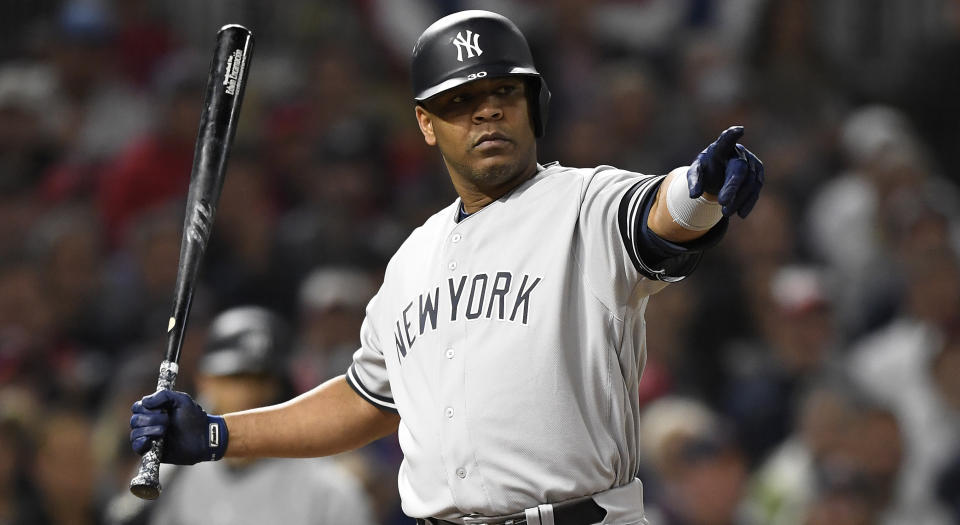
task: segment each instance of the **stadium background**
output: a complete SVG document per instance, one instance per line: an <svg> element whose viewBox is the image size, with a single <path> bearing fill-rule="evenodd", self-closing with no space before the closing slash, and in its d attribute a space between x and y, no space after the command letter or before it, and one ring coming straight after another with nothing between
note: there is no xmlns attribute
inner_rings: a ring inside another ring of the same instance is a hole
<svg viewBox="0 0 960 525"><path fill-rule="evenodd" d="M5 0L0 19L0 523L117 522L125 512L120 500L136 460L125 439L130 403L153 388L175 276L183 206L213 35L222 24L240 22L254 30L257 46L236 144L193 312L178 387L192 392L192 363L202 350L205 323L224 307L253 303L274 308L297 326L297 345L286 359L299 392L345 370L365 304L377 286L386 260L411 229L454 197L438 155L424 145L414 122L406 65L415 36L435 18L452 10L477 6L507 14L526 32L555 99L539 159L577 166L610 165L657 174L689 161L730 123L746 125L745 144L765 161L768 184L749 221L735 220L723 244L707 256L695 277L654 297L648 310L649 358L642 385L644 473L651 515L664 524L799 523L960 523L960 286L956 150L960 137L960 4L952 0L721 0L555 1L358 0L354 2L215 0L202 2ZM390 438L342 460L367 483L382 523L400 523L395 492L396 444Z"/></svg>

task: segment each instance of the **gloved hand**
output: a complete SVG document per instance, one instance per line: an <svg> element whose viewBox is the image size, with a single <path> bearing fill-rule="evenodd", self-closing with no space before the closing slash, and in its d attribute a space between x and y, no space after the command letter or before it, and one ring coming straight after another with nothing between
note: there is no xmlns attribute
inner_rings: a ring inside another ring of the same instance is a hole
<svg viewBox="0 0 960 525"><path fill-rule="evenodd" d="M764 181L763 164L755 155L736 141L745 134L743 126L733 126L724 131L717 140L700 153L688 170L687 177L690 199L697 198L705 193L717 196L724 217L736 213L743 219L749 214L757 200Z"/></svg>
<svg viewBox="0 0 960 525"><path fill-rule="evenodd" d="M132 409L130 440L133 450L142 456L149 450L153 441L158 438L164 438L161 462L182 465L190 465L203 461L220 460L227 449L228 431L223 417L209 415L188 395L182 392L164 389L147 396L133 404Z"/></svg>

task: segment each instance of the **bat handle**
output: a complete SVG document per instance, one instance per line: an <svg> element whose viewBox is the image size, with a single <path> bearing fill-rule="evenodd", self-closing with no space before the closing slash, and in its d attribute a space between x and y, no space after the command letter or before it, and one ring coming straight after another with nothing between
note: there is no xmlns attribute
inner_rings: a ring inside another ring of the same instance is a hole
<svg viewBox="0 0 960 525"><path fill-rule="evenodd" d="M163 443L163 438L153 441L150 449L143 456L139 468L139 473L130 481L130 490L132 494L141 499L148 500L153 500L158 498L161 492L162 488L159 478L160 457L162 457Z"/></svg>
<svg viewBox="0 0 960 525"><path fill-rule="evenodd" d="M159 469L163 452L163 437L153 441L149 450L143 455L137 475L130 482L130 492L139 498L147 500L154 500L159 496L162 489L159 478ZM165 359L161 364L158 378L157 391L165 389L172 389L178 373L178 363Z"/></svg>

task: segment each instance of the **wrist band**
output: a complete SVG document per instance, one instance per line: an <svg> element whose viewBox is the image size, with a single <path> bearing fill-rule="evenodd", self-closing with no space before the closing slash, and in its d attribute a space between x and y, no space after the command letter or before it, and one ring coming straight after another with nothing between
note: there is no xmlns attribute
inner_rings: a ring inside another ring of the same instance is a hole
<svg viewBox="0 0 960 525"><path fill-rule="evenodd" d="M718 223L722 217L722 208L719 203L709 201L702 195L695 199L690 199L686 176L686 168L679 168L674 171L675 175L666 190L666 201L668 210L674 222L687 230L696 231L703 231L708 230Z"/></svg>
<svg viewBox="0 0 960 525"><path fill-rule="evenodd" d="M207 439L210 455L209 461L215 461L221 459L225 454L227 448L228 438L228 433L226 424L224 418L220 416L208 415L207 420L208 424Z"/></svg>

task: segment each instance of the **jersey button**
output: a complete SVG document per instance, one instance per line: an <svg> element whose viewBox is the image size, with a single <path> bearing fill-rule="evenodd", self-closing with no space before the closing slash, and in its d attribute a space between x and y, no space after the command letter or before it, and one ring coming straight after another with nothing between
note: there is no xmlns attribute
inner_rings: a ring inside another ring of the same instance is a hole
<svg viewBox="0 0 960 525"><path fill-rule="evenodd" d="M457 469L456 474L460 479L464 479L466 476L466 470L462 468L458 468L460 469Z"/></svg>
<svg viewBox="0 0 960 525"><path fill-rule="evenodd" d="M445 416L449 419L452 419L454 414L454 409L451 407L447 407L444 412Z"/></svg>
<svg viewBox="0 0 960 525"><path fill-rule="evenodd" d="M457 263L454 261L450 261L448 264L448 269L452 271L456 269L457 267Z"/></svg>
<svg viewBox="0 0 960 525"><path fill-rule="evenodd" d="M452 359L454 357L455 353L454 349L452 348L448 348L445 353L445 357L448 359Z"/></svg>
<svg viewBox="0 0 960 525"><path fill-rule="evenodd" d="M459 233L454 233L451 238L451 240L453 243L457 243L458 242L462 239L462 235Z"/></svg>

